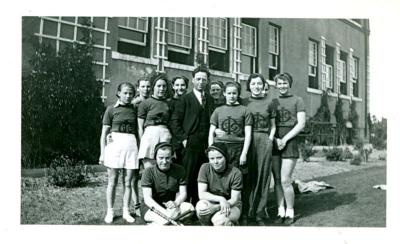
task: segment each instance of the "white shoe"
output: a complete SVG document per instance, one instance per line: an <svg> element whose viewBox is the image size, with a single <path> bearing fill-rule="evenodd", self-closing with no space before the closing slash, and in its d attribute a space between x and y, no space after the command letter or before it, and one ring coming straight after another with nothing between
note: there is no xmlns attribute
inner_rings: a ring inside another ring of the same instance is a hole
<svg viewBox="0 0 400 244"><path fill-rule="evenodd" d="M135 222L135 218L134 218L130 215L129 211L123 211L123 219L129 223L133 223Z"/></svg>
<svg viewBox="0 0 400 244"><path fill-rule="evenodd" d="M113 211L108 210L104 220L106 222L104 223L111 224L113 221L114 214Z"/></svg>

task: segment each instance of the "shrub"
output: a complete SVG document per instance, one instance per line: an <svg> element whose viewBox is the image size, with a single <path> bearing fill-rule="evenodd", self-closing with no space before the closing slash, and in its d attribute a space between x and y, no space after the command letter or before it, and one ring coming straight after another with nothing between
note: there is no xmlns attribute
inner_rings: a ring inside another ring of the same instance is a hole
<svg viewBox="0 0 400 244"><path fill-rule="evenodd" d="M100 95L102 84L96 78L93 69L93 47L89 32L85 34L82 40L85 44L74 43L57 52L51 45L34 42L34 53L30 60L32 71L22 78L22 104L21 135L22 143L21 152L22 168L43 167L48 167L55 155L68 155L73 158L79 158L88 163L95 163L99 154L99 148L97 144L101 129L101 118L104 108ZM81 29L90 32L91 27Z"/></svg>
<svg viewBox="0 0 400 244"><path fill-rule="evenodd" d="M378 160L386 161L386 155L384 154L379 154L378 156Z"/></svg>
<svg viewBox="0 0 400 244"><path fill-rule="evenodd" d="M351 152L349 148L346 147L344 151L344 158L347 159L352 159L354 157L352 152Z"/></svg>
<svg viewBox="0 0 400 244"><path fill-rule="evenodd" d="M309 142L306 140L305 142L300 144L300 151L302 159L306 162L308 162L311 156L313 156L317 151L313 149L313 144Z"/></svg>
<svg viewBox="0 0 400 244"><path fill-rule="evenodd" d="M345 159L345 154L343 150L343 149L340 148L335 146L336 147L328 148L330 149L326 149L322 150L325 152L326 159L330 161L344 161Z"/></svg>
<svg viewBox="0 0 400 244"><path fill-rule="evenodd" d="M86 175L84 162L82 160L78 161L79 160L72 159L67 156L62 155L53 159L50 165L48 172L47 178L49 183L56 186L69 188L73 187L77 187L81 186L86 183L87 178Z"/></svg>
<svg viewBox="0 0 400 244"><path fill-rule="evenodd" d="M363 157L360 155L358 154L354 156L354 157L350 162L350 164L355 165L361 165L362 161L363 161Z"/></svg>

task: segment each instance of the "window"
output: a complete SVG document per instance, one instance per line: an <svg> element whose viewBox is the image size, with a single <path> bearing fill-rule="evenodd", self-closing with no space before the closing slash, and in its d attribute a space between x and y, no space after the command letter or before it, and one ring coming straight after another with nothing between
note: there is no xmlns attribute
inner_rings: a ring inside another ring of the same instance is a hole
<svg viewBox="0 0 400 244"><path fill-rule="evenodd" d="M357 57L353 57L353 61L350 69L353 85L353 96L358 97L359 97L359 92L358 88L359 80L359 60Z"/></svg>
<svg viewBox="0 0 400 244"><path fill-rule="evenodd" d="M228 31L227 24L228 22L226 18L209 18L208 20L209 36L209 45L210 49L225 50L227 50L228 44L227 46L227 41Z"/></svg>
<svg viewBox="0 0 400 244"><path fill-rule="evenodd" d="M309 87L311 88L318 89L318 43L314 41L310 40L309 41L309 50L308 69Z"/></svg>
<svg viewBox="0 0 400 244"><path fill-rule="evenodd" d="M325 46L325 50L326 60L325 58L326 65L323 66L325 66L325 70L323 70L322 75L323 75L322 80L325 80L326 82L326 87L331 89L333 92L334 88L334 82L333 78L334 70L334 56L335 50L333 47L326 45Z"/></svg>
<svg viewBox="0 0 400 244"><path fill-rule="evenodd" d="M149 33L148 28L150 19L146 17L117 17L118 25L118 38L117 51L121 53L127 54L144 57L150 57L150 45L148 45L149 41Z"/></svg>
<svg viewBox="0 0 400 244"><path fill-rule="evenodd" d="M228 18L208 18L208 28L209 50L209 65L210 69L218 70L220 71L229 72L229 63L228 40Z"/></svg>
<svg viewBox="0 0 400 244"><path fill-rule="evenodd" d="M193 65L194 59L194 53L192 49L193 35L192 18L172 17L167 18L167 25L168 33L167 37L168 49L168 60L172 62L184 64Z"/></svg>
<svg viewBox="0 0 400 244"><path fill-rule="evenodd" d="M168 18L168 44L183 49L179 49L179 50L184 52L188 52L188 49L191 49L192 37L192 19L190 18Z"/></svg>
<svg viewBox="0 0 400 244"><path fill-rule="evenodd" d="M346 95L347 95L347 58L347 54L341 51L340 54L340 59L338 63L338 77L340 84L340 93Z"/></svg>
<svg viewBox="0 0 400 244"><path fill-rule="evenodd" d="M242 24L241 33L242 42L241 43L241 49L242 53L241 58L241 72L244 73L249 74L254 73L256 72L257 50L256 39L257 41L257 29L254 27L250 25L244 24Z"/></svg>
<svg viewBox="0 0 400 244"><path fill-rule="evenodd" d="M275 26L270 24L269 27L269 80L273 80L273 79L280 71L280 30L279 28Z"/></svg>
<svg viewBox="0 0 400 244"><path fill-rule="evenodd" d="M111 49L109 45L110 39L108 27L109 17L73 17L56 16L52 17L39 17L40 21L39 31L34 34L39 37L39 41L53 46L57 52L68 46L75 42L82 43L83 32L88 28L88 24L92 23L92 36L94 44L93 46L94 62L94 68L95 76L103 83L102 96L103 102L106 98L105 93L105 83L109 81L108 63L110 56L109 54Z"/></svg>

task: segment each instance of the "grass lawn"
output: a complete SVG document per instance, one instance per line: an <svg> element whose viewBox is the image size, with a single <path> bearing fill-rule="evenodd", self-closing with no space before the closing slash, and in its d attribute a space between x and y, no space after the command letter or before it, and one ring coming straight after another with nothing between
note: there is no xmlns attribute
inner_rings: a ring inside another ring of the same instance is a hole
<svg viewBox="0 0 400 244"><path fill-rule="evenodd" d="M386 191L374 189L373 185L386 184L386 167L375 167L366 169L333 175L315 180L323 180L336 188L317 193L297 195L295 204L297 219L293 226L307 226L354 227L386 227Z"/></svg>
<svg viewBox="0 0 400 244"><path fill-rule="evenodd" d="M296 195L296 221L294 226L333 226L354 227L363 226L384 227L386 223L386 191L372 189L372 185L386 184L386 166L380 166L338 174L316 179L325 181L336 188L318 193ZM90 176L90 183L84 187L69 189L53 187L48 185L45 178L22 178L21 201L21 224L73 224L102 225L106 207L105 194L107 178L105 173L97 173ZM114 224L121 225L128 225L122 218L122 194L121 184L117 189ZM271 216L276 215L276 210L272 207L269 211ZM131 225L144 224L138 217L136 222ZM272 198L269 205L274 206Z"/></svg>

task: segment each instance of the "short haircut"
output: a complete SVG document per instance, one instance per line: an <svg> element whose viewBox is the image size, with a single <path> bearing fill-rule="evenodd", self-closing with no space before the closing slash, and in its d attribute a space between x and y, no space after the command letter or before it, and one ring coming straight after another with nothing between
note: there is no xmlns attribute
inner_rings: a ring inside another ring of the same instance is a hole
<svg viewBox="0 0 400 244"><path fill-rule="evenodd" d="M154 87L158 80L163 80L165 81L167 86L168 86L168 79L166 75L167 74L161 73L159 73L155 75L150 79L151 83L151 91L155 90L154 89Z"/></svg>
<svg viewBox="0 0 400 244"><path fill-rule="evenodd" d="M135 96L135 89L134 85L129 82L124 82L120 83L117 87L117 91L116 96L119 98L118 92L120 92L124 86L125 86L132 89L133 91L133 96Z"/></svg>
<svg viewBox="0 0 400 244"><path fill-rule="evenodd" d="M220 81L218 80L213 80L215 81L211 81L209 84L210 90L212 85L216 85L220 86L221 90L225 89L224 88L224 84Z"/></svg>
<svg viewBox="0 0 400 244"><path fill-rule="evenodd" d="M176 76L178 77L174 77L171 82L173 86L175 82L175 81L179 79L183 79L185 83L186 87L188 87L189 83L189 79L185 76Z"/></svg>
<svg viewBox="0 0 400 244"><path fill-rule="evenodd" d="M210 73L208 69L208 68L203 65L198 66L196 69L194 69L192 73L192 77L194 78L196 73L201 72L203 72L207 74L207 78L209 79L210 75Z"/></svg>
<svg viewBox="0 0 400 244"><path fill-rule="evenodd" d="M146 77L142 77L138 79L136 83L136 87L139 87L140 86L140 82L143 81L148 81L150 80Z"/></svg>
<svg viewBox="0 0 400 244"><path fill-rule="evenodd" d="M281 73L277 75L274 78L274 82L275 80L276 84L278 79L284 80L288 82L290 87L292 87L293 80L292 76L288 73L284 72L286 73Z"/></svg>
<svg viewBox="0 0 400 244"><path fill-rule="evenodd" d="M234 82L230 81L226 83L224 88L224 92L226 92L226 89L229 87L236 87L238 92L238 96L240 97L241 91L241 86L239 82Z"/></svg>
<svg viewBox="0 0 400 244"><path fill-rule="evenodd" d="M258 73L255 73L251 74L247 80L246 86L247 84L246 90L250 92L251 92L250 87L250 83L252 79L259 78L262 80L263 84L263 89L265 86L269 86L269 85L266 81L263 75Z"/></svg>

